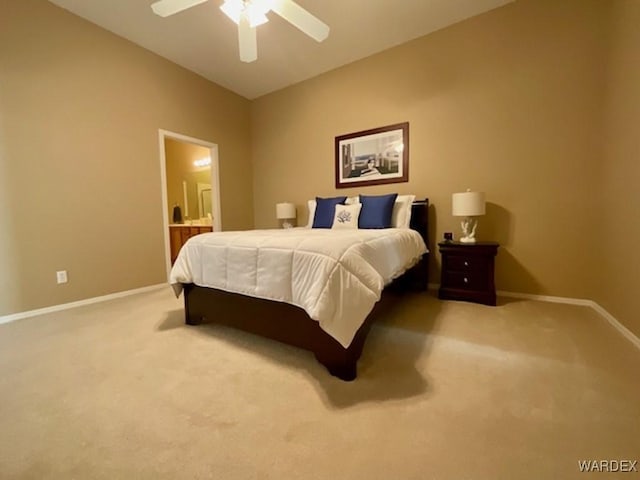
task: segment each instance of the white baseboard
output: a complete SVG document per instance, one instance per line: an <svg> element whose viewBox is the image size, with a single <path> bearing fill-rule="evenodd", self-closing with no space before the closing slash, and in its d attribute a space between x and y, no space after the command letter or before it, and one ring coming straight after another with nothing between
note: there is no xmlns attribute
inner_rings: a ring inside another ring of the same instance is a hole
<svg viewBox="0 0 640 480"><path fill-rule="evenodd" d="M505 291L497 291L498 296L531 300L555 303L559 303L591 307L605 319L628 340L640 350L640 339L604 308L593 300L531 294ZM140 288L77 301L4 316L0 316L0 324L8 323L17 320L92 304L106 301L155 290L162 288L166 288L167 284L163 283ZM439 284L429 283L428 290L438 290Z"/></svg>
<svg viewBox="0 0 640 480"><path fill-rule="evenodd" d="M640 350L640 338L632 332L603 307L593 300L585 299L579 299L564 297L547 296L500 291L496 293L501 296L534 300L547 302L560 303L590 307L607 320L607 322L617 330Z"/></svg>
<svg viewBox="0 0 640 480"><path fill-rule="evenodd" d="M575 298L541 295L514 292L502 291L497 291L497 296L500 296L512 298L517 298L554 303L558 303L585 306L592 306L593 301L586 299L579 299Z"/></svg>
<svg viewBox="0 0 640 480"><path fill-rule="evenodd" d="M640 338L637 336L626 327L622 324L611 314L604 308L600 305L594 301L591 301L591 307L602 316L615 328L639 349L640 349Z"/></svg>
<svg viewBox="0 0 640 480"><path fill-rule="evenodd" d="M17 320L36 316L55 312L106 301L146 292L152 291L162 288L167 288L168 284L158 284L114 293L102 296L85 299L78 301L27 311L17 313L3 316L0 316L0 324L8 323Z"/></svg>
<svg viewBox="0 0 640 480"><path fill-rule="evenodd" d="M497 296L516 298L554 303L558 303L590 307L603 317L612 326L637 348L640 349L640 338L621 323L611 314L604 308L595 301L587 299L581 299L566 297L551 296L522 293L503 291L497 291ZM439 289L439 284L433 284L429 283L427 287L431 290L435 290Z"/></svg>

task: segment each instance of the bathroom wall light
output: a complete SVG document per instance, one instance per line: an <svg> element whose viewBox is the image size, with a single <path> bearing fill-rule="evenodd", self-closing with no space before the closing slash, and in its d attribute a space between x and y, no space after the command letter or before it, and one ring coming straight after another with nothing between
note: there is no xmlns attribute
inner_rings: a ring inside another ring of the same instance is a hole
<svg viewBox="0 0 640 480"><path fill-rule="evenodd" d="M193 162L195 167L203 167L210 166L211 164L211 160L209 157L205 157L205 158L200 159Z"/></svg>

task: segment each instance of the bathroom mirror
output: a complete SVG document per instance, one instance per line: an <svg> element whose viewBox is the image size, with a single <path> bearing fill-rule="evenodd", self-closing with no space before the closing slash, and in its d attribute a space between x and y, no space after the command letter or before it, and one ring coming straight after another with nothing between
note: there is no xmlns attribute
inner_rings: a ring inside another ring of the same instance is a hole
<svg viewBox="0 0 640 480"><path fill-rule="evenodd" d="M193 222L210 224L213 214L210 159L210 149L201 146L180 141L165 137L165 148L167 187L167 207L170 219L172 219L174 207L178 205L181 211L183 222Z"/></svg>
<svg viewBox="0 0 640 480"><path fill-rule="evenodd" d="M197 183L196 187L197 191L198 203L198 212L200 218L209 218L212 214L212 191L211 184L207 183Z"/></svg>

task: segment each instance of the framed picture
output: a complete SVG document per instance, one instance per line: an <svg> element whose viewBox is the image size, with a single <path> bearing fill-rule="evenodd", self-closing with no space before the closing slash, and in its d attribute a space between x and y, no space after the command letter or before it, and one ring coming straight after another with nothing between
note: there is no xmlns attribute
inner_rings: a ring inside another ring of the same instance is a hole
<svg viewBox="0 0 640 480"><path fill-rule="evenodd" d="M335 188L343 188L405 182L408 181L409 137L409 122L397 124L335 137Z"/></svg>

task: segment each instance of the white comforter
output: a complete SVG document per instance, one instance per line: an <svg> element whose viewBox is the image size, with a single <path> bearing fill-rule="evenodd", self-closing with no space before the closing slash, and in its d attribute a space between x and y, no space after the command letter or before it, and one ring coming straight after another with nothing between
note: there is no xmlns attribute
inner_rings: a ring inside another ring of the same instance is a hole
<svg viewBox="0 0 640 480"><path fill-rule="evenodd" d="M297 228L289 229L207 233L193 237L182 248L170 274L170 282L173 286L189 283L255 297L289 303L304 309L311 318L318 321L322 329L347 348L357 331L380 298L383 287L415 264L427 250L423 240L416 231L408 229L360 230L342 230Z"/></svg>

